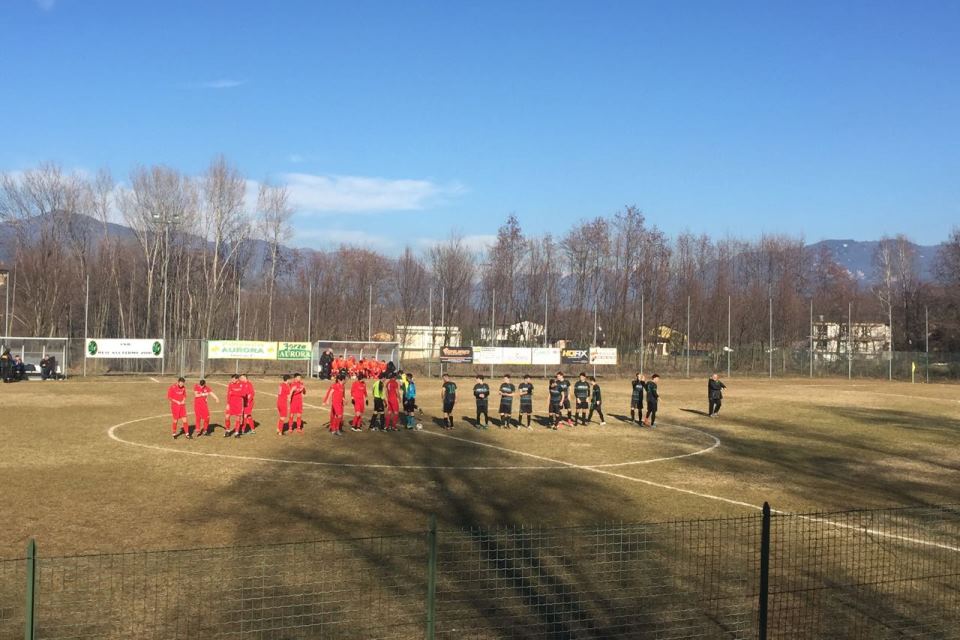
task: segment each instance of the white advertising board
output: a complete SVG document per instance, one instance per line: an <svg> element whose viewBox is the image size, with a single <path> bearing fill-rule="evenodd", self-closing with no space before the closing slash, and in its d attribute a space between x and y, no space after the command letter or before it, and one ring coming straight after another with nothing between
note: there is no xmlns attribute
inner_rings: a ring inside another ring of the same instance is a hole
<svg viewBox="0 0 960 640"><path fill-rule="evenodd" d="M115 358L148 359L162 358L164 354L164 341L159 339L93 339L87 338L85 352L86 358Z"/></svg>

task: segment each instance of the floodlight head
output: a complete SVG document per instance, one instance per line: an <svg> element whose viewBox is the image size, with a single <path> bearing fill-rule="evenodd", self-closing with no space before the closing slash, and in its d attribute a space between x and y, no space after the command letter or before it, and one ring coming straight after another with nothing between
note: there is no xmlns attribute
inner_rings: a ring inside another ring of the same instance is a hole
<svg viewBox="0 0 960 640"><path fill-rule="evenodd" d="M724 346L723 349L724 352L733 352L734 350L728 346Z"/></svg>

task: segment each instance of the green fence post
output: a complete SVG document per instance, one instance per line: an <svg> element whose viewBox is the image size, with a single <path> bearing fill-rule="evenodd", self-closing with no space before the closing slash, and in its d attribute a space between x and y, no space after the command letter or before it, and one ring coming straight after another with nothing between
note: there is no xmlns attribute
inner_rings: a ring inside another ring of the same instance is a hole
<svg viewBox="0 0 960 640"><path fill-rule="evenodd" d="M429 522L428 537L428 576L427 591L426 614L426 640L434 640L435 636L436 590L437 558L437 522L435 514L431 514Z"/></svg>
<svg viewBox="0 0 960 640"><path fill-rule="evenodd" d="M761 547L760 554L759 601L758 640L767 640L768 599L769 593L769 574L771 510L768 503L764 501L762 513Z"/></svg>
<svg viewBox="0 0 960 640"><path fill-rule="evenodd" d="M25 627L24 636L25 640L35 640L36 598L36 581L37 547L35 539L31 538L28 542L27 548L26 569L26 598Z"/></svg>

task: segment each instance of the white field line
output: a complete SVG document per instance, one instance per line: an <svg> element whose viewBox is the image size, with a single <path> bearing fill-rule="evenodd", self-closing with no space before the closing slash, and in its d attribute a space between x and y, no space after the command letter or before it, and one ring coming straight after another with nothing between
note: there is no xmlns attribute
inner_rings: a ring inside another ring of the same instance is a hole
<svg viewBox="0 0 960 640"><path fill-rule="evenodd" d="M408 465L363 463L341 463L246 456L193 451L135 442L123 439L115 433L121 427L149 420L161 419L165 414L127 421L110 427L107 433L112 440L124 444L167 452L188 454L193 455L260 462L294 464L329 467L365 468L420 470L566 470L580 468L576 465L560 462L549 465L495 466ZM716 448L721 443L713 436L715 443L709 447L693 452L674 456L601 465L597 467L639 465L687 457L708 452ZM467 440L459 439L474 444L483 444ZM430 433L421 431L413 433Z"/></svg>
<svg viewBox="0 0 960 640"><path fill-rule="evenodd" d="M154 377L150 377L149 379L155 383L159 384L160 382L159 380Z"/></svg>

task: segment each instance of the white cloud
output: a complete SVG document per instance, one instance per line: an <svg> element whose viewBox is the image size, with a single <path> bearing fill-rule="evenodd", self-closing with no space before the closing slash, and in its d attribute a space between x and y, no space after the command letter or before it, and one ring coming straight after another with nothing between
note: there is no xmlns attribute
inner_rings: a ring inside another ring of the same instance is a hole
<svg viewBox="0 0 960 640"><path fill-rule="evenodd" d="M56 4L56 0L35 0L35 4L42 10L46 12L52 11Z"/></svg>
<svg viewBox="0 0 960 640"><path fill-rule="evenodd" d="M379 212L421 210L437 204L448 198L463 193L464 189L460 184L441 185L429 180L403 179L391 179L357 176L321 175L298 173L289 173L281 176L281 181L288 186L292 205L300 211L313 213L336 212Z"/></svg>
<svg viewBox="0 0 960 640"><path fill-rule="evenodd" d="M247 83L247 80L240 80L225 78L209 81L199 82L196 86L207 89L228 89L241 86Z"/></svg>

